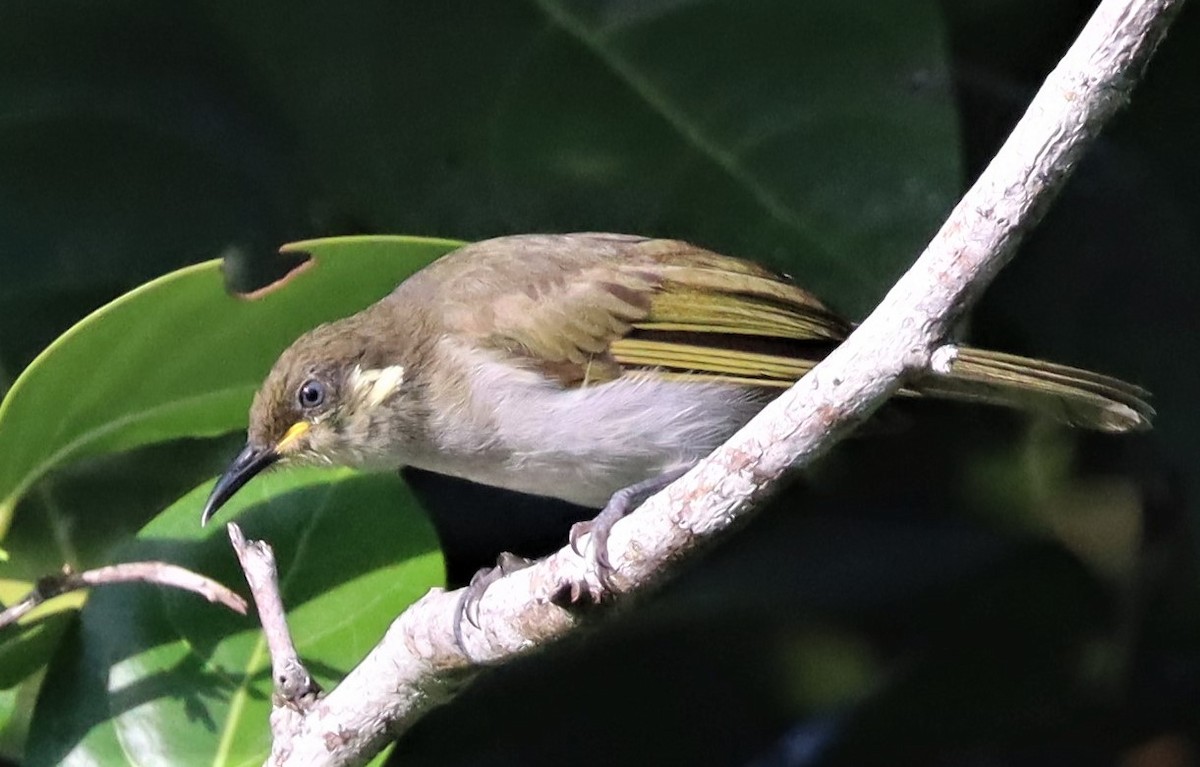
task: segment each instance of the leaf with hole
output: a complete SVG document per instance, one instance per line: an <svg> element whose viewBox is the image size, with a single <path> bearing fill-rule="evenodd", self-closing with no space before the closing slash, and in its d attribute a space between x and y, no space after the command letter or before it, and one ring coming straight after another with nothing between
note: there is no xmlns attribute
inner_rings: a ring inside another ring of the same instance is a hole
<svg viewBox="0 0 1200 767"><path fill-rule="evenodd" d="M210 436L242 428L252 395L280 351L301 333L322 322L348 315L388 293L396 284L457 244L452 241L382 236L337 238L296 243L282 248L285 254L306 254L310 258L280 283L250 296L229 295L225 289L219 260L180 269L138 288L86 317L49 347L24 371L0 405L0 529L4 529L17 500L42 474L67 461L180 437Z"/></svg>

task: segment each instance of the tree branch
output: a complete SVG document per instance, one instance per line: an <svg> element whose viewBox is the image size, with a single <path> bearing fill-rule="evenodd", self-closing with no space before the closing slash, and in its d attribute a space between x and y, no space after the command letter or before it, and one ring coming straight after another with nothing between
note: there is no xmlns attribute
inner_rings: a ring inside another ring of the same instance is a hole
<svg viewBox="0 0 1200 767"><path fill-rule="evenodd" d="M1127 98L1183 0L1105 0L1045 83L999 153L957 206L922 255L855 332L827 358L703 462L614 527L609 543L610 558L617 569L613 592L619 597L658 579L671 562L750 513L784 471L813 462L877 409L911 374L936 375L956 352L944 342L950 328L1002 267L1063 184L1087 145ZM486 663L498 663L540 646L572 629L578 618L555 604L565 585L596 577L568 547L532 567L494 582L478 606L481 629L462 627L465 652L454 642L457 595L434 590L399 616L378 646L316 708L272 718L276 735L270 764L350 765L364 762L428 710L448 699Z"/></svg>
<svg viewBox="0 0 1200 767"><path fill-rule="evenodd" d="M242 614L246 614L247 604L243 598L218 582L176 565L157 561L143 561L116 564L78 573L66 568L61 573L41 578L31 592L0 614L0 629L14 623L41 604L53 598L76 590L115 583L143 582L191 591Z"/></svg>
<svg viewBox="0 0 1200 767"><path fill-rule="evenodd" d="M263 629L272 663L272 675L275 692L274 707L287 706L298 709L311 705L321 689L301 661L289 631L277 577L277 570L272 547L265 542L246 539L237 523L228 523L227 529L231 542L250 587Z"/></svg>

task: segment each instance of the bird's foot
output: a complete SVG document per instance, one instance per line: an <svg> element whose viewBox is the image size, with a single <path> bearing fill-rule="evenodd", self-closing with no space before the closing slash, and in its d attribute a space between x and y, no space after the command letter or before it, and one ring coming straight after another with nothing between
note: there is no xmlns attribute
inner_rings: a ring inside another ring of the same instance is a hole
<svg viewBox="0 0 1200 767"><path fill-rule="evenodd" d="M628 514L633 507L627 503L618 503L619 492L608 503L594 519L573 524L568 537L570 547L578 556L589 556L591 567L598 583L591 583L585 577L572 581L568 586L570 604L578 604L585 601L585 592L589 603L598 603L603 597L604 592L612 590L611 577L615 569L612 565L608 555L607 544L611 530L615 523ZM579 539L585 535L590 535L589 547L586 555L579 545Z"/></svg>
<svg viewBox="0 0 1200 767"><path fill-rule="evenodd" d="M499 555L496 565L489 568L485 567L476 572L469 583L464 589L456 608L454 623L455 637L460 649L464 649L461 632L463 620L479 630L479 604L486 591L495 581L509 574L529 567L534 561L508 552L504 552Z"/></svg>
<svg viewBox="0 0 1200 767"><path fill-rule="evenodd" d="M610 593L614 590L611 578L615 571L608 554L608 540L613 526L650 497L686 473L690 466L682 466L617 491L594 519L574 524L569 533L569 545L578 556L585 556L579 545L579 540L585 535L590 535L588 552L596 583L587 578L569 585L570 603L576 604L584 600L585 590L589 601L595 603L601 601L605 593Z"/></svg>

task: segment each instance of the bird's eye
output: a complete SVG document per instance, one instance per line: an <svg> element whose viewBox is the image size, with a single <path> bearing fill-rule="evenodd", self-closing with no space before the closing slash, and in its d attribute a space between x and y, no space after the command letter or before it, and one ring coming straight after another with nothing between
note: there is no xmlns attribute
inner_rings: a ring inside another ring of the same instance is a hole
<svg viewBox="0 0 1200 767"><path fill-rule="evenodd" d="M299 389L297 395L298 401L301 407L307 409L317 407L324 403L326 396L326 389L323 383L315 379L309 379L302 384Z"/></svg>

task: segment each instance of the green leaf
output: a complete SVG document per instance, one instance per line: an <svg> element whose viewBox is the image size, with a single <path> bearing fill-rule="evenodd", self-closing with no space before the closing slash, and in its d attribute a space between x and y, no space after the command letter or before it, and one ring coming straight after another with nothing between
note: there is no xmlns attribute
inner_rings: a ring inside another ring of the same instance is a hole
<svg viewBox="0 0 1200 767"><path fill-rule="evenodd" d="M18 693L18 689L0 689L0 733L4 730L8 724L16 710Z"/></svg>
<svg viewBox="0 0 1200 767"><path fill-rule="evenodd" d="M57 648L63 632L76 613L74 609L65 609L46 616L36 621L8 627L0 634L0 690L10 689L18 685L46 664Z"/></svg>
<svg viewBox="0 0 1200 767"><path fill-rule="evenodd" d="M57 646L64 629L75 616L84 599L83 592L72 592L51 600L33 610L18 623L0 630L0 690L12 688L45 665ZM34 583L0 580L0 607L13 604L21 599L35 587Z"/></svg>
<svg viewBox="0 0 1200 767"><path fill-rule="evenodd" d="M321 6L288 6L287 13L265 14L256 5L222 0L212 13L296 132L299 151L320 183L321 206L351 214L374 231L437 231L474 239L512 232L602 230L679 237L734 255L773 262L846 311L858 314L875 303L895 275L915 257L950 208L962 181L956 111L940 5L932 0L817 2L766 0L649 0L583 3L548 0L462 4L369 0L344 10L333 25Z"/></svg>
<svg viewBox="0 0 1200 767"><path fill-rule="evenodd" d="M17 505L13 521L4 542L10 549L11 561L0 565L0 572L11 579L35 580L68 564L80 572L108 563L113 546L130 539L155 516L179 498L182 492L223 471L245 442L244 433L232 433L218 438L173 440L65 464L35 484Z"/></svg>
<svg viewBox="0 0 1200 767"><path fill-rule="evenodd" d="M386 294L403 279L457 244L449 241L398 237L350 237L296 243L282 248L284 253L308 253L312 259L268 290L247 297L226 293L219 260L180 269L134 290L85 318L42 353L21 375L0 406L0 528L3 532L17 500L38 477L65 461L186 436L211 436L243 427L252 395L280 351L300 334L319 323L352 313Z"/></svg>
<svg viewBox="0 0 1200 767"><path fill-rule="evenodd" d="M238 764L261 763L269 748L270 661L257 621L207 603L190 593L136 585L95 589L81 615L78 633L70 635L51 665L32 726L28 750L29 764ZM291 631L300 655L323 687L330 689L379 640L394 617L443 578L443 565L434 532L397 475L362 475L347 470L297 469L267 474L246 487L228 504L248 536L269 541L275 550ZM166 559L210 576L244 592L243 579L222 526L198 527L194 512L210 487L205 483L153 520L119 556L119 560Z"/></svg>
<svg viewBox="0 0 1200 767"><path fill-rule="evenodd" d="M774 262L838 307L855 314L874 305L893 276L910 263L953 202L959 179L956 124L936 4L924 2L779 3L768 0L729 2L570 3L559 0L535 0L539 21L517 75L497 96L493 126L496 174L517 189L539 188L536 201L527 194L507 196L506 203L559 211L568 204L582 208L604 198L604 221L696 240L734 255ZM548 119L542 104L549 97L561 119ZM581 73L564 80L563 70Z"/></svg>

